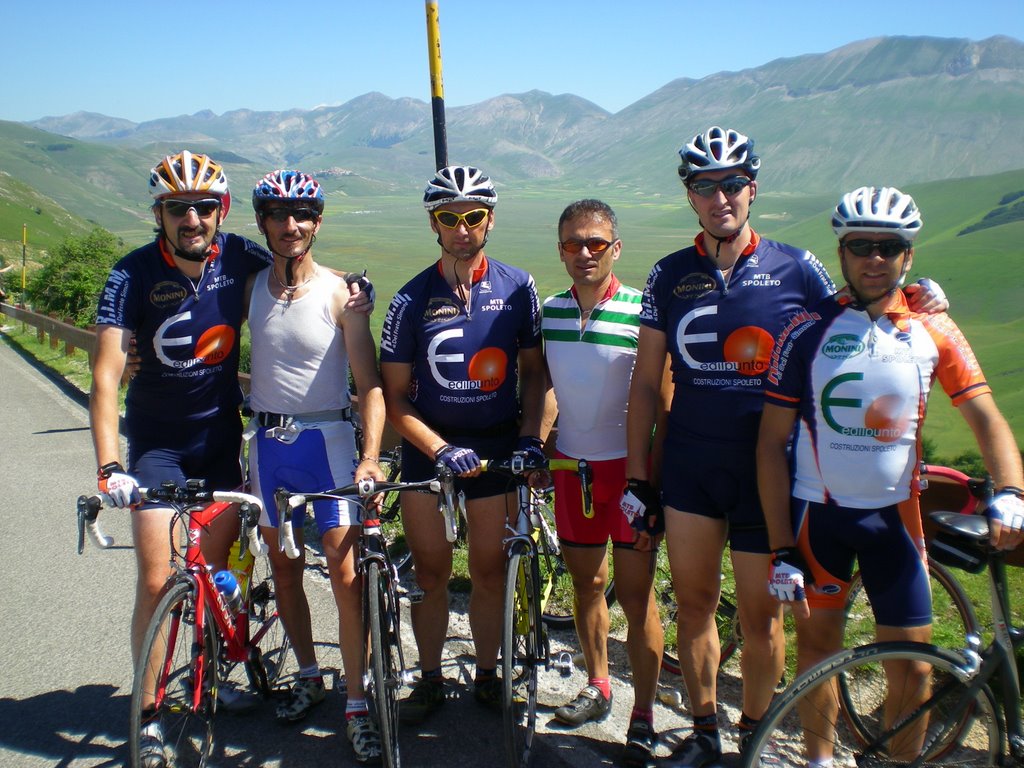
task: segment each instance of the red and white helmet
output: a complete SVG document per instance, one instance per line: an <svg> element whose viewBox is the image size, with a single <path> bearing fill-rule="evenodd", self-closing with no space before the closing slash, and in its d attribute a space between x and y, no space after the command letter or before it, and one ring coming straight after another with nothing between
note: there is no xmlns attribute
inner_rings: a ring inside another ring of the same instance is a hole
<svg viewBox="0 0 1024 768"><path fill-rule="evenodd" d="M697 135L679 151L682 162L678 169L679 176L685 182L698 173L732 169L741 169L752 179L756 179L761 162L759 157L753 154L754 141L735 130L712 126L706 132Z"/></svg>
<svg viewBox="0 0 1024 768"><path fill-rule="evenodd" d="M230 197L227 178L222 166L205 155L184 150L176 154L167 156L152 169L149 184L151 196L157 201L172 195L190 192L202 192L222 198L223 213L225 217L230 206Z"/></svg>
<svg viewBox="0 0 1024 768"><path fill-rule="evenodd" d="M841 241L847 234L866 233L895 233L908 242L913 242L923 225L921 215L912 197L893 187L881 187L865 186L845 194L838 203L832 217L832 229Z"/></svg>

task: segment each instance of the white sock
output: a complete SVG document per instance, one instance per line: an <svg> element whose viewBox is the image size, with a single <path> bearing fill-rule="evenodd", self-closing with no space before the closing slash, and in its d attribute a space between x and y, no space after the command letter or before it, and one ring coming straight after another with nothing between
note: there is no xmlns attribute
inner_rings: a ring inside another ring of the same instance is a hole
<svg viewBox="0 0 1024 768"><path fill-rule="evenodd" d="M323 676L317 663L315 663L307 667L300 667L299 676L301 678L314 678Z"/></svg>

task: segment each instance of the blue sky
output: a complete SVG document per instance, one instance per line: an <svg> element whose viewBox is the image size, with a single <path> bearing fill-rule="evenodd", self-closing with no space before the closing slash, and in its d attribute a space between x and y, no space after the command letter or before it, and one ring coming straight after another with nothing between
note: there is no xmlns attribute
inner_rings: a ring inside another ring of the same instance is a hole
<svg viewBox="0 0 1024 768"><path fill-rule="evenodd" d="M424 2L420 0L277 0L159 3L154 0L106 0L100 3L58 0L38 6L21 0L11 0L4 9L3 65L0 71L0 119L24 121L88 110L139 122L209 109L219 114L235 109L282 110L341 103L369 91L430 100ZM777 58L828 51L854 41L882 35L925 35L980 40L999 33L1024 41L1024 7L1019 0L856 0L733 0L721 3L686 0L635 0L629 3L598 0L439 0L445 98L450 106L473 104L497 95L538 89L553 93L573 93L615 112L678 77L700 78L713 73L755 67Z"/></svg>

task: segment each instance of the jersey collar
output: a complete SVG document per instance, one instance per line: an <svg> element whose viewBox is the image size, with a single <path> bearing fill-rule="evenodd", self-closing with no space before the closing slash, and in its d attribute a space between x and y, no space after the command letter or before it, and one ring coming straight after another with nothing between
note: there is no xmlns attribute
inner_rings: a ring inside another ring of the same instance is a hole
<svg viewBox="0 0 1024 768"><path fill-rule="evenodd" d="M754 252L760 241L760 236L750 227L751 240L739 256L743 257L748 256ZM705 242L705 234L702 229L696 236L694 240L695 245L699 254L708 258L708 253Z"/></svg>
<svg viewBox="0 0 1024 768"><path fill-rule="evenodd" d="M621 285L621 283L616 276L612 273L609 285L603 296L598 300L597 304L601 304L611 298L617 292ZM579 299L578 292L575 285L570 288L571 294L579 305Z"/></svg>
<svg viewBox="0 0 1024 768"><path fill-rule="evenodd" d="M894 327L901 331L909 331L909 320L912 314L903 291L897 289L889 298L888 306L884 312ZM840 305L845 307L857 303L848 286L844 286L836 295L836 300Z"/></svg>
<svg viewBox="0 0 1024 768"><path fill-rule="evenodd" d="M482 280L488 268L488 261L486 255L483 255L479 266L472 271L471 278L471 283L476 284ZM443 267L442 262L439 258L437 262L438 273L443 277Z"/></svg>
<svg viewBox="0 0 1024 768"><path fill-rule="evenodd" d="M166 243L165 237L162 234L158 239L158 244L160 252L164 262L170 267L174 269L179 269L174 260L173 255ZM216 236L208 252L207 261L211 262L219 256L220 252L220 247Z"/></svg>

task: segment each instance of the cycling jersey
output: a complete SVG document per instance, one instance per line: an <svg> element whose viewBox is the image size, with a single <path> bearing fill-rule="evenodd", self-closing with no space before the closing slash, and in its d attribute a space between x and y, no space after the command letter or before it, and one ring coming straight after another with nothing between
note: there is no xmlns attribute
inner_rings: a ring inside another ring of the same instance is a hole
<svg viewBox="0 0 1024 768"><path fill-rule="evenodd" d="M642 324L665 333L675 387L668 428L669 442L675 435L701 441L754 446L763 402L764 377L775 338L790 315L832 294L836 289L823 266L811 252L761 238L751 230L751 240L726 281L706 254L703 231L696 236L695 245L670 254L654 265L643 294Z"/></svg>
<svg viewBox="0 0 1024 768"><path fill-rule="evenodd" d="M127 389L126 420L170 422L208 418L224 408L236 408L242 400L238 380L239 331L243 315L244 291L248 275L270 263L270 254L258 244L233 234L218 233L199 280L192 281L177 268L170 254L162 249L162 240L155 241L126 255L113 268L99 299L96 324L118 326L134 333L142 365Z"/></svg>
<svg viewBox="0 0 1024 768"><path fill-rule="evenodd" d="M843 507L876 508L903 501L915 493L921 429L931 384L936 377L955 405L991 391L968 343L947 314L923 315L910 312L902 291L894 295L890 311L874 322L866 312L854 308L847 290L794 318L780 334L767 378L766 400L776 405L800 409L795 444L795 476L793 495L800 499L822 502L832 498Z"/></svg>
<svg viewBox="0 0 1024 768"><path fill-rule="evenodd" d="M545 299L542 311L542 330L545 346L545 356L558 403L557 449L569 456L597 461L626 457L626 416L629 388L636 356L641 300L641 292L621 284L613 274L606 295L595 305L582 333L580 309L573 288Z"/></svg>
<svg viewBox="0 0 1024 768"><path fill-rule="evenodd" d="M439 261L408 282L393 298L384 321L380 346L382 363L405 363L413 366L409 398L425 422L440 433L481 432L506 423L515 435L514 425L519 414L517 361L519 349L534 348L541 344L539 304L533 278L524 271L485 257L473 276L468 306L456 295L443 276Z"/></svg>

